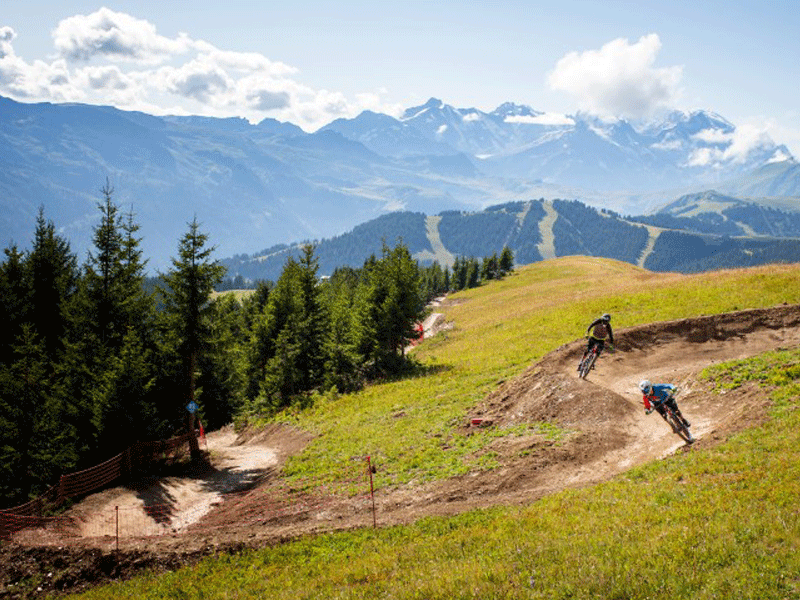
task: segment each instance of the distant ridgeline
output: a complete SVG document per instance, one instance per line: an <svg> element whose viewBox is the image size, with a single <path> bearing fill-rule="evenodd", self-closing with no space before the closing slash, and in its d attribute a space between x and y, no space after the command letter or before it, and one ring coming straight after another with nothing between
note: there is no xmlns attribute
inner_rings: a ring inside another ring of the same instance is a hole
<svg viewBox="0 0 800 600"><path fill-rule="evenodd" d="M652 216L624 217L612 211L590 207L578 201L544 200L519 201L493 206L479 212L446 211L432 217L415 211L390 213L360 225L344 235L315 242L320 275L329 275L338 266L360 267L370 255L379 256L384 242L392 247L400 240L421 264L427 265L436 260L443 266L451 266L456 256L482 258L502 251L507 246L513 251L516 265L533 263L547 258L572 255L607 257L638 265L650 270L687 273L771 263L800 262L800 213L727 197L712 192L683 197ZM289 256L298 257L302 244L277 246L251 255L240 255L220 261L228 267L228 277L276 280Z"/></svg>

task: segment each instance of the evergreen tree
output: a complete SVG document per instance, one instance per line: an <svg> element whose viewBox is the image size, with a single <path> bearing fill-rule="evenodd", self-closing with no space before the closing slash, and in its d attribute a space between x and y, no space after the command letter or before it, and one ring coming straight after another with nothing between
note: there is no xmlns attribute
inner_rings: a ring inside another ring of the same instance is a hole
<svg viewBox="0 0 800 600"><path fill-rule="evenodd" d="M251 358L256 366L256 377L261 370L259 393L264 396L272 410L284 407L292 403L302 393L308 392L319 386L324 379L325 345L327 318L321 300L317 275L318 267L313 245L304 245L299 262L289 258L271 296L269 306L258 329ZM251 381L250 388L252 395L254 387Z"/></svg>
<svg viewBox="0 0 800 600"><path fill-rule="evenodd" d="M117 454L133 441L152 438L160 433L156 417L139 419L138 410L148 414L153 412L153 389L152 380L155 375L152 359L154 348L154 297L144 289L144 263L141 258L140 241L135 235L138 228L131 213L124 218L112 200L113 189L107 183L102 189L103 201L97 204L102 218L94 230L94 248L89 253L80 287L72 308L74 333L70 337L64 372L71 397L91 399L92 405L84 407L85 401L80 403L75 416L80 421L93 424L94 432L81 428L81 446L93 449L92 458L96 461ZM149 362L131 365L131 347ZM120 369L136 369L135 374Z"/></svg>
<svg viewBox="0 0 800 600"><path fill-rule="evenodd" d="M490 256L484 257L480 272L480 279L483 281L487 281L500 278L499 260L498 259L496 253L495 253Z"/></svg>
<svg viewBox="0 0 800 600"><path fill-rule="evenodd" d="M499 265L500 273L503 275L512 271L514 264L514 257L512 252L508 246L504 246L500 256Z"/></svg>
<svg viewBox="0 0 800 600"><path fill-rule="evenodd" d="M97 447L104 457L116 454L138 441L152 438L165 430L154 399L155 374L149 349L143 346L141 337L130 327L117 352L108 356L106 368L97 378L96 384L90 393L93 399L93 423L98 434Z"/></svg>
<svg viewBox="0 0 800 600"><path fill-rule="evenodd" d="M480 274L478 262L476 258L470 257L467 262L466 271L466 279L465 288L470 289L478 286L479 284Z"/></svg>
<svg viewBox="0 0 800 600"><path fill-rule="evenodd" d="M62 341L68 330L68 304L77 289L78 281L78 271L76 258L65 239L57 235L52 221L45 220L43 207L39 209L32 249L26 260L26 267L30 293L29 319L35 332L43 342L45 354L52 365L56 362L57 356L62 349Z"/></svg>
<svg viewBox="0 0 800 600"><path fill-rule="evenodd" d="M424 303L419 284L419 269L417 263L413 261L407 247L399 244L392 250L384 242L382 259L365 268L368 280L359 297L358 311L364 325L360 350L376 372L386 374L398 372L404 366L404 349L419 335L415 325L424 317Z"/></svg>
<svg viewBox="0 0 800 600"><path fill-rule="evenodd" d="M177 358L176 383L179 391L178 402L184 413L188 413L185 408L189 402L196 400L196 380L199 354L210 335L210 319L214 311L211 296L214 288L224 276L225 268L211 258L214 248L206 247L207 235L200 233L196 217L189 225L189 230L179 241L178 258L172 258L172 270L162 276L165 286L162 292L166 322L171 334L172 349ZM199 448L194 433L194 415L190 413L186 417L186 427L190 440L190 448L193 459L199 458Z"/></svg>
<svg viewBox="0 0 800 600"><path fill-rule="evenodd" d="M0 266L0 322L4 323L0 331L0 364L9 364L12 359L12 348L21 333L21 326L29 320L30 286L26 274L25 256L14 245L5 250L6 259Z"/></svg>
<svg viewBox="0 0 800 600"><path fill-rule="evenodd" d="M202 391L202 421L207 429L216 429L230 423L242 405L245 385L244 316L242 307L232 294L223 294L212 303L212 312L209 319L210 327L202 352L199 356L199 369L198 386Z"/></svg>
<svg viewBox="0 0 800 600"><path fill-rule="evenodd" d="M361 272L349 267L337 268L322 289L323 304L326 308L329 323L325 340L325 390L335 387L338 392L354 391L363 384L362 364L357 350L360 327L360 323L356 316L355 304L356 292L361 282Z"/></svg>
<svg viewBox="0 0 800 600"><path fill-rule="evenodd" d="M467 260L459 256L456 256L454 261L451 282L451 290L456 291L466 289L467 281L467 269L468 265Z"/></svg>
<svg viewBox="0 0 800 600"><path fill-rule="evenodd" d="M53 393L53 387L48 373L51 369L43 343L30 325L24 324L14 349L14 363L0 367L0 401L3 416L0 422L3 438L0 448L0 493L12 504L24 501L42 492L55 482L57 475L77 463L73 447L63 439L71 432L69 426L64 420L64 406L58 395Z"/></svg>

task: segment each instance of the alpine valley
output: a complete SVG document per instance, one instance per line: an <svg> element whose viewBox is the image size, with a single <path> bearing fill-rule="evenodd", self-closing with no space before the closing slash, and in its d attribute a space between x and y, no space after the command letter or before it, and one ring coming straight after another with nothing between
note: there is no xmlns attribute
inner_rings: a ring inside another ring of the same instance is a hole
<svg viewBox="0 0 800 600"><path fill-rule="evenodd" d="M332 122L313 133L269 118L255 125L243 119L190 116L155 116L100 106L73 104L27 104L0 97L0 241L26 248L40 207L81 256L89 249L104 185L111 185L115 202L141 225L142 249L152 270L166 269L189 222L196 217L232 276L274 279L285 261L305 240L317 243L321 275L340 265L359 266L383 244L402 239L417 259L450 264L455 256L485 256L509 246L520 264L568 254L605 255L656 270L693 271L750 264L800 261L800 167L787 148L765 137L743 154L735 144L736 126L710 111L674 112L654 122L605 121L582 113L556 119L525 106L505 103L492 112L452 107L435 98L396 117L370 112Z"/></svg>

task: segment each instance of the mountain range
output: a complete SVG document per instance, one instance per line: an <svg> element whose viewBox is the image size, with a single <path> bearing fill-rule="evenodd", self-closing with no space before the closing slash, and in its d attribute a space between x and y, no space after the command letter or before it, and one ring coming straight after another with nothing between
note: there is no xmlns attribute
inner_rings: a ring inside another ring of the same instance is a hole
<svg viewBox="0 0 800 600"><path fill-rule="evenodd" d="M556 118L528 107L507 103L488 113L472 108L454 108L436 99L407 110L399 117L365 111L353 119L339 119L311 134L292 124L269 119L254 124L239 118L224 119L196 116L155 116L108 107L76 104L22 103L0 96L0 207L0 241L26 248L33 233L36 212L40 206L81 256L90 247L92 231L99 219L100 190L107 181L114 190L113 199L141 223L142 247L152 269L165 270L189 221L196 217L220 256L251 255L258 249L300 241L334 238L372 220L398 211L436 216L450 212L476 213L492 206L535 199L571 199L619 213L647 215L685 195L713 190L746 201L793 211L800 192L800 168L786 147L765 138L745 155L732 156L735 126L716 114L707 111L675 112L656 122L603 121L585 114Z"/></svg>

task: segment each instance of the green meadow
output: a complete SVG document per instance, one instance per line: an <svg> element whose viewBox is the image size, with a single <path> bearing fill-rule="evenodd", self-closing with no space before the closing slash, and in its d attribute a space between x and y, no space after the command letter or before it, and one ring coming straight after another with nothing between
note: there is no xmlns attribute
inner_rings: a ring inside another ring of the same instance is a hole
<svg viewBox="0 0 800 600"><path fill-rule="evenodd" d="M771 419L710 449L682 453L633 469L601 485L555 494L527 505L479 510L448 518L427 518L413 524L304 537L277 546L207 559L195 566L165 575L143 575L129 582L102 587L75 598L397 598L543 598L697 598L800 598L800 415L797 410L800 387L800 352L788 350L709 368L703 374L720 393L741 385L758 386L773 400ZM506 429L489 428L467 437L456 432L473 407L502 382L514 377L558 346L582 337L589 321L609 311L615 331L637 324L800 302L800 265L783 265L691 275L659 274L607 259L567 257L522 267L502 281L450 296L446 306L436 308L452 326L412 350L419 367L413 376L375 384L353 395L321 394L310 408L284 413L277 418L316 435L312 442L285 465L285 478L308 488L354 479L368 455L377 467L375 486L383 490L497 467L497 459L487 448L497 438L535 431L556 438L562 433L544 422Z"/></svg>

